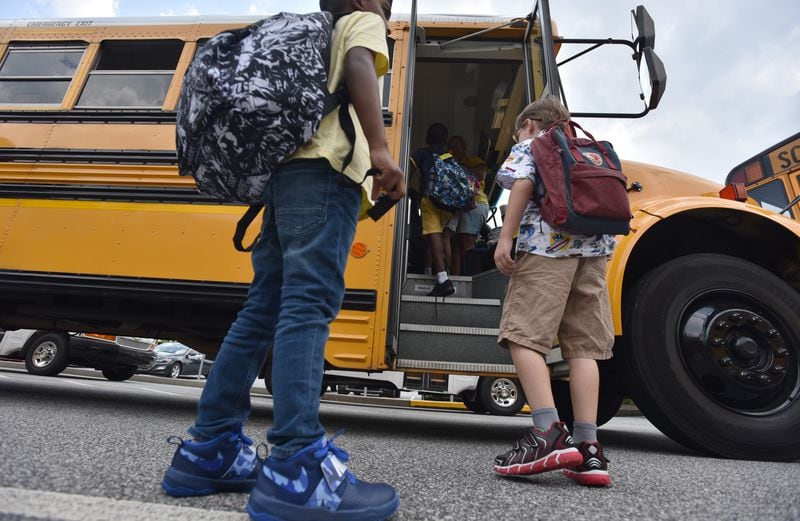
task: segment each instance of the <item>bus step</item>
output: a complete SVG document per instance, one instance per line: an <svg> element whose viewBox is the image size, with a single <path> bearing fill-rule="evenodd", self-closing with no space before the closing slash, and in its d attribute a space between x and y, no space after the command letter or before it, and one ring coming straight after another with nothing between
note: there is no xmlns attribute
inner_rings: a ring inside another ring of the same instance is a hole
<svg viewBox="0 0 800 521"><path fill-rule="evenodd" d="M498 328L451 326L408 323L401 323L398 342L398 358L425 361L458 362L470 364L499 364L506 365L512 363L508 351L497 344Z"/></svg>
<svg viewBox="0 0 800 521"><path fill-rule="evenodd" d="M401 323L471 327L484 328L494 328L498 327L501 311L501 301L497 299L482 299L451 297L440 298L414 295L401 295Z"/></svg>

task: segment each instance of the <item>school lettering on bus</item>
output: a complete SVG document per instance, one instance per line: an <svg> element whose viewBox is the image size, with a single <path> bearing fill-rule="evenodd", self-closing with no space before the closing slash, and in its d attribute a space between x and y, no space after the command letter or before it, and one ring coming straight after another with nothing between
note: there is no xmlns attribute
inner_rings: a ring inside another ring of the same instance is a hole
<svg viewBox="0 0 800 521"><path fill-rule="evenodd" d="M769 154L769 157L774 173L779 174L800 168L800 137Z"/></svg>

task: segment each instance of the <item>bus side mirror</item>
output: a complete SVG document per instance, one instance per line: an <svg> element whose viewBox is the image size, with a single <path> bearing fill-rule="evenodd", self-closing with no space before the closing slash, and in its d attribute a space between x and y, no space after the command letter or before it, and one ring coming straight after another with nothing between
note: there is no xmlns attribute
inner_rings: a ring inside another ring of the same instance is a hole
<svg viewBox="0 0 800 521"><path fill-rule="evenodd" d="M657 107L665 90L667 77L664 64L651 47L647 47L642 50L642 53L648 72L650 88L650 98L648 104L648 109L652 110Z"/></svg>
<svg viewBox="0 0 800 521"><path fill-rule="evenodd" d="M640 52L645 48L649 48L654 49L655 45L655 26L652 18L643 5L638 5L632 13L638 34L635 42Z"/></svg>

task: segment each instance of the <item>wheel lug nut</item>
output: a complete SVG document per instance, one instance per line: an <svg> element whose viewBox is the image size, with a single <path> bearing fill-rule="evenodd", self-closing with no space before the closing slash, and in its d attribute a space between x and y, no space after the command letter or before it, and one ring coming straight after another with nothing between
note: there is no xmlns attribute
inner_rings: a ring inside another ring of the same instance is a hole
<svg viewBox="0 0 800 521"><path fill-rule="evenodd" d="M723 320L720 320L715 324L717 328L722 329L727 329L730 325L729 323Z"/></svg>
<svg viewBox="0 0 800 521"><path fill-rule="evenodd" d="M738 313L735 313L730 316L730 320L734 322L738 322L739 321L743 318L742 314Z"/></svg>
<svg viewBox="0 0 800 521"><path fill-rule="evenodd" d="M772 367L771 371L775 374L784 374L786 371L785 367L779 365L775 365L777 366Z"/></svg>
<svg viewBox="0 0 800 521"><path fill-rule="evenodd" d="M717 346L721 346L725 344L725 340L723 338L719 337L716 337L711 340L712 345Z"/></svg>
<svg viewBox="0 0 800 521"><path fill-rule="evenodd" d="M779 336L779 332L775 329L771 329L766 333L769 338L774 338L778 336Z"/></svg>
<svg viewBox="0 0 800 521"><path fill-rule="evenodd" d="M733 362L731 358L727 356L724 357L720 359L720 363L724 366L728 366L732 364Z"/></svg>
<svg viewBox="0 0 800 521"><path fill-rule="evenodd" d="M761 323L761 319L759 317L755 316L754 316L749 319L749 321L750 323L755 325Z"/></svg>
<svg viewBox="0 0 800 521"><path fill-rule="evenodd" d="M790 353L789 352L785 347L781 347L776 350L776 355L780 357L784 357L788 355Z"/></svg>

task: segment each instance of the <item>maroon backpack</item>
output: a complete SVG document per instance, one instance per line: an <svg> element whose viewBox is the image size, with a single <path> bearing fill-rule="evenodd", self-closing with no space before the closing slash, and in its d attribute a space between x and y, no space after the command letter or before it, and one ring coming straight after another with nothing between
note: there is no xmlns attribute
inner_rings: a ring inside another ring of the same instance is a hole
<svg viewBox="0 0 800 521"><path fill-rule="evenodd" d="M532 140L531 148L537 170L534 200L541 210L543 219L554 228L581 235L609 234L614 235L627 235L630 230L631 211L627 193L627 178L621 171L620 162L611 144L606 141L597 141L577 123L567 122L575 136L575 129L580 129L589 139L569 136L563 129L560 121L549 126L544 133Z"/></svg>

